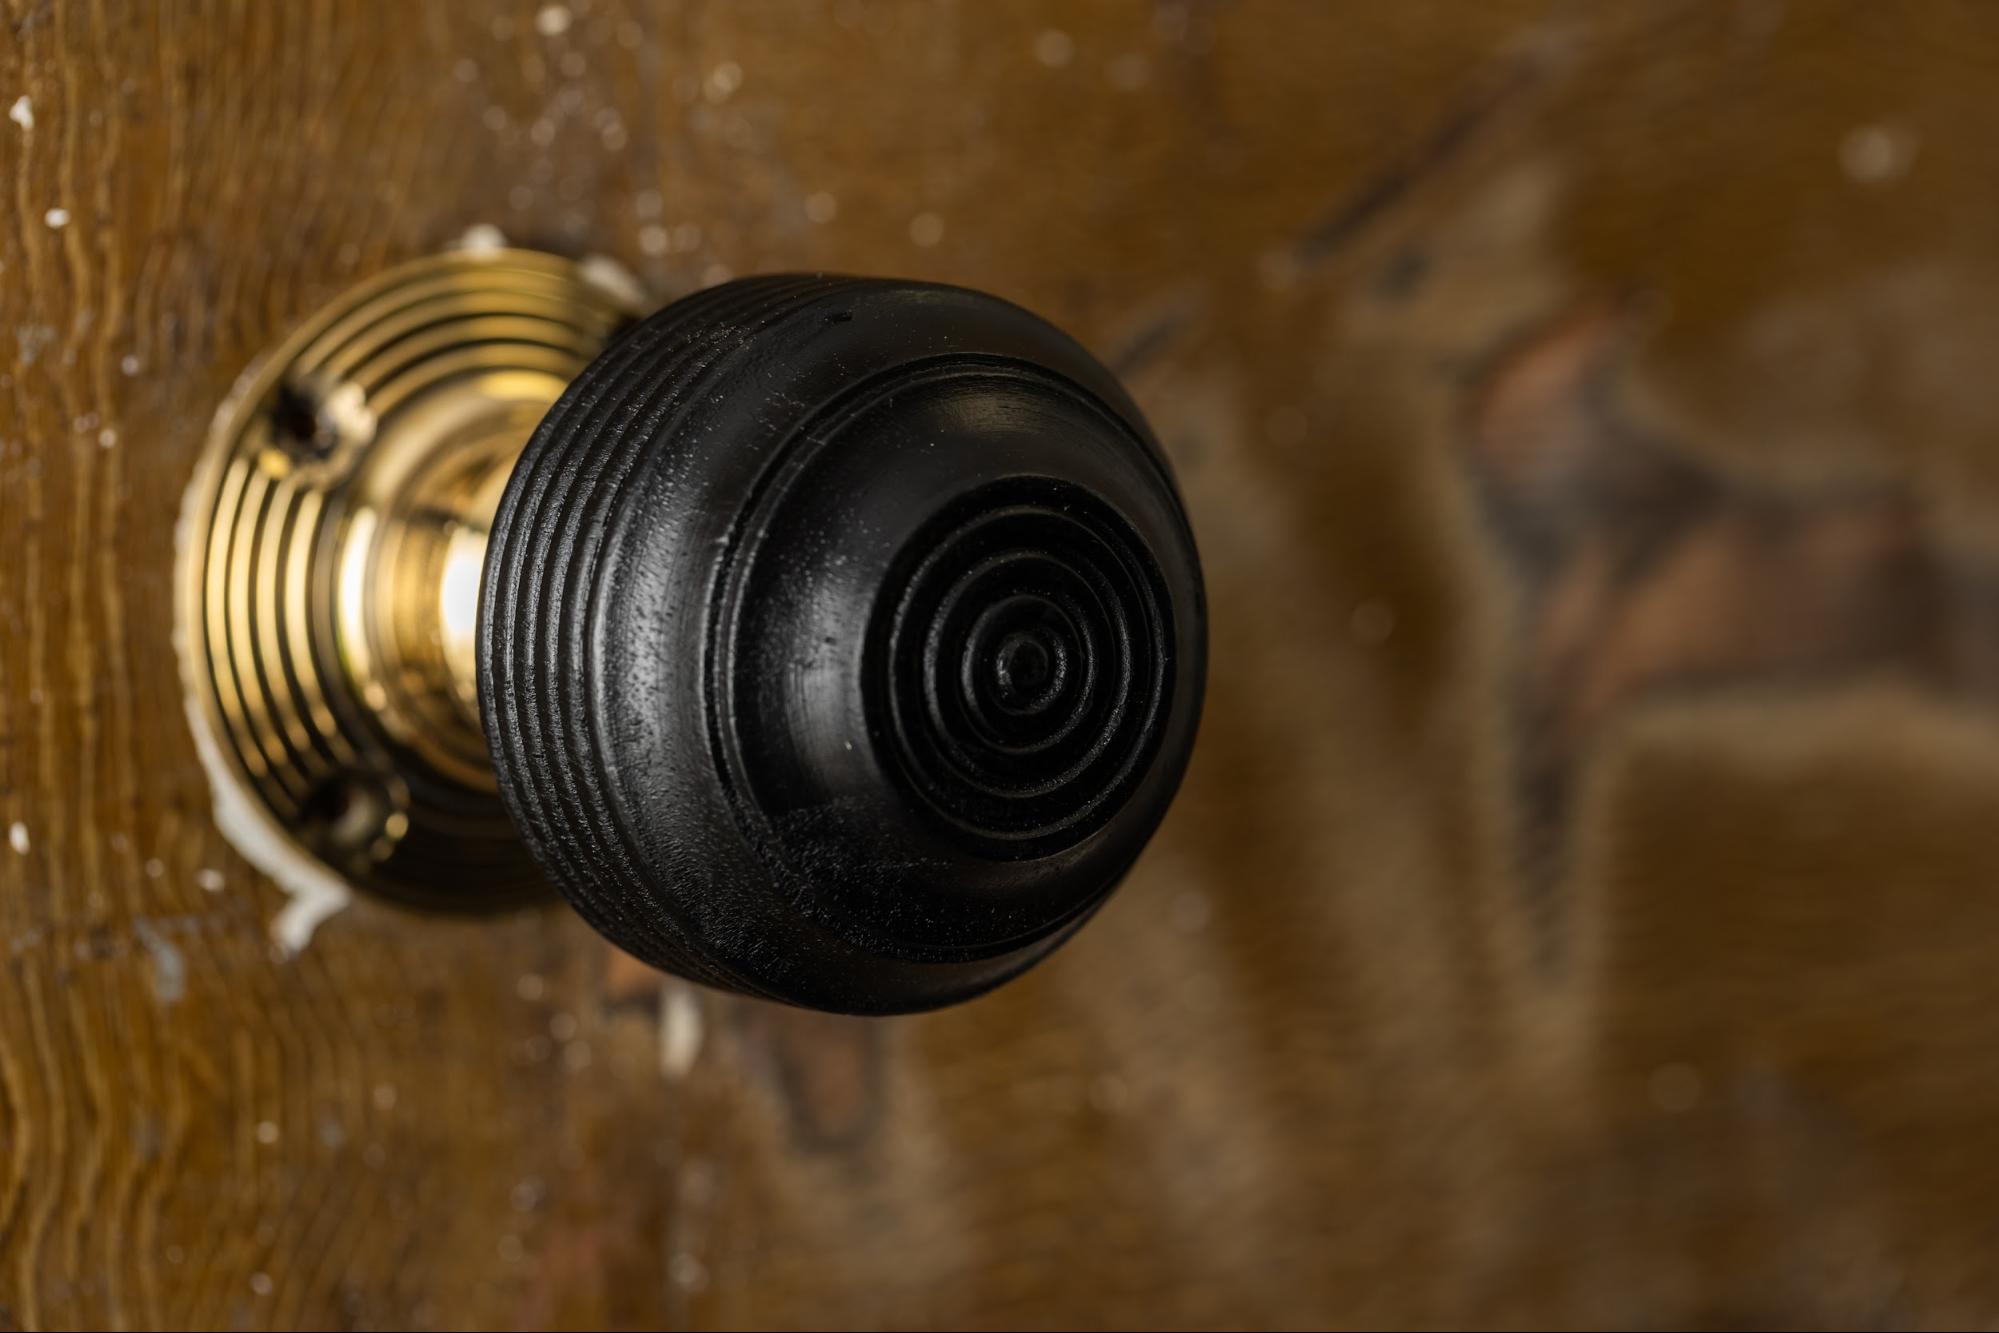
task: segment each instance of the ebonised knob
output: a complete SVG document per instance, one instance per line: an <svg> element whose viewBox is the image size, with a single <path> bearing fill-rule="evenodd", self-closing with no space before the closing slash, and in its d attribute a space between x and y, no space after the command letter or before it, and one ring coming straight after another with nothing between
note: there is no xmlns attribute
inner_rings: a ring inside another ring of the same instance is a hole
<svg viewBox="0 0 1999 1333"><path fill-rule="evenodd" d="M681 300L633 327L576 378L542 421L507 482L486 550L476 641L478 702L503 801L536 859L588 922L639 959L704 983L809 1006L855 1012L917 1011L967 998L1020 973L1069 937L1113 891L1161 820L1187 763L1201 709L1206 613L1194 542L1169 469L1139 412L1108 370L1046 321L988 294L910 282L795 275L739 280Z"/></svg>

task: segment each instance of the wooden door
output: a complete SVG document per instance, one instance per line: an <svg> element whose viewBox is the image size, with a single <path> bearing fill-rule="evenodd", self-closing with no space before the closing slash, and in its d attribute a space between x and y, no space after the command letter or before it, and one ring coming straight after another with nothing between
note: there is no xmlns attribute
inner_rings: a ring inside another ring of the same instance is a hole
<svg viewBox="0 0 1999 1333"><path fill-rule="evenodd" d="M1999 1218L1999 724L1999 173L1999 12L1971 3L1483 3L473 0L0 0L0 181L0 819L0 1324L41 1327L1986 1323L1999 1312L1990 1230ZM701 992L620 959L562 908L461 920L357 900L309 935L272 933L288 900L221 837L186 724L171 639L175 518L211 414L249 359L351 282L476 229L560 253L610 255L661 297L749 271L823 268L944 279L998 291L1068 326L1126 377L1172 453L1201 539L1212 604L1212 678L1202 742L1175 814L1114 904L1057 959L987 999L920 1019L834 1019Z"/></svg>

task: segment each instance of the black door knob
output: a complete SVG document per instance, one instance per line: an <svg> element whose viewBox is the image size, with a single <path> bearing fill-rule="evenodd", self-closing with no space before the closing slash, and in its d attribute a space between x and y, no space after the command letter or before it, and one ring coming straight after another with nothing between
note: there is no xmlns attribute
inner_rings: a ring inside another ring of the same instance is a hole
<svg viewBox="0 0 1999 1333"><path fill-rule="evenodd" d="M1104 367L1047 322L997 298L939 285L819 276L757 277L709 289L631 323L630 286L557 256L508 250L439 255L381 275L332 303L247 377L222 414L188 502L179 612L193 723L241 849L319 910L351 884L419 907L500 908L556 886L597 929L640 959L702 982L804 1005L873 1013L933 1007L980 993L1049 954L1105 900L1160 822L1188 761L1203 693L1206 620L1194 543L1167 465L1135 406ZM300 913L273 928L291 945Z"/></svg>
<svg viewBox="0 0 1999 1333"><path fill-rule="evenodd" d="M1049 323L990 295L918 283L812 276L738 280L677 302L632 329L581 374L543 420L509 479L487 547L477 641L479 702L503 799L536 858L586 920L643 961L711 984L817 1007L856 1011L920 1010L971 996L1030 966L1071 934L1110 893L1161 820L1189 757L1204 687L1205 613L1194 543L1168 468L1137 410L1106 368Z"/></svg>

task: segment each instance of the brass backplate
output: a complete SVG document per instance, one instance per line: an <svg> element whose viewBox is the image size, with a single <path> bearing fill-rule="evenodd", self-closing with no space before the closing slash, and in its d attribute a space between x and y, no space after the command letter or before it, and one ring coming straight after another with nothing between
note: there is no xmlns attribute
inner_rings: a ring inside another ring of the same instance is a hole
<svg viewBox="0 0 1999 1333"><path fill-rule="evenodd" d="M486 534L506 480L532 429L570 381L635 313L629 293L589 264L521 250L446 253L399 268L341 296L251 369L219 412L185 507L179 576L180 647L192 721L230 806L260 815L271 831L348 882L410 903L449 907L503 906L540 893L542 885L497 797L478 714L473 644Z"/></svg>

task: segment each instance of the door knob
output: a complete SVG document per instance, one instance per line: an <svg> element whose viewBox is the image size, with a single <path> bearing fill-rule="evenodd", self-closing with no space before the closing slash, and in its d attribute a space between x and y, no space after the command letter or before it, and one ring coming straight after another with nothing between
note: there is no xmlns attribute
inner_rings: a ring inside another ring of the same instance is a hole
<svg viewBox="0 0 1999 1333"><path fill-rule="evenodd" d="M551 880L590 924L643 961L701 982L804 1005L867 1013L931 1008L981 993L1048 955L1101 905L1159 824L1187 763L1202 699L1206 617L1194 544L1170 471L1139 412L1103 365L1045 321L992 296L934 284L814 275L747 278L705 290L634 321L626 285L552 256L508 251L427 259L339 300L256 369L224 408L189 501L180 616L192 714L221 782L289 845L355 884L423 905L514 903Z"/></svg>

